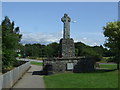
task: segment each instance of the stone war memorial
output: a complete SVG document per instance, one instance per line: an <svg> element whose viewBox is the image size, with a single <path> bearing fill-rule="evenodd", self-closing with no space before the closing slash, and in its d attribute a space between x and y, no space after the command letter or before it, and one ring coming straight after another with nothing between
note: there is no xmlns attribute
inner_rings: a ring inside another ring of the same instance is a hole
<svg viewBox="0 0 120 90"><path fill-rule="evenodd" d="M65 72L69 71L70 72L80 73L81 72L90 72L94 71L94 60L92 58L88 57L75 57L75 50L74 41L71 37L70 39L70 25L71 19L67 14L63 14L65 15L61 18L61 20L63 23L63 37L64 38L60 39L60 44L59 42L60 48L60 57L58 58L48 58L43 61L43 70L45 73L49 73L50 71L50 73Z"/></svg>
<svg viewBox="0 0 120 90"><path fill-rule="evenodd" d="M71 19L67 14L63 14L65 15L61 18L61 20L64 24L64 32L63 37L60 41L61 49L62 54L61 52L62 55L60 55L64 58L68 58L75 57L75 52L74 41L71 37L70 39L70 23Z"/></svg>

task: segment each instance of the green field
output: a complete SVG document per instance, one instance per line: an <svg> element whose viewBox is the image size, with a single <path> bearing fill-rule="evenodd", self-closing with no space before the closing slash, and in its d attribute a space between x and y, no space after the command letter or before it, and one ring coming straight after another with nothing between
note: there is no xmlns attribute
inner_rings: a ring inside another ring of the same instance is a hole
<svg viewBox="0 0 120 90"><path fill-rule="evenodd" d="M100 68L104 68L111 69L116 69L117 68L117 64L100 64Z"/></svg>
<svg viewBox="0 0 120 90"><path fill-rule="evenodd" d="M118 71L111 71L107 72L103 71L97 71L93 73L61 73L52 75L44 76L44 80L45 82L46 88L117 88L118 86ZM113 69L116 68L116 65L102 65L104 64L100 65L100 67L105 68Z"/></svg>
<svg viewBox="0 0 120 90"><path fill-rule="evenodd" d="M30 64L35 65L42 66L42 63L38 62L31 61Z"/></svg>

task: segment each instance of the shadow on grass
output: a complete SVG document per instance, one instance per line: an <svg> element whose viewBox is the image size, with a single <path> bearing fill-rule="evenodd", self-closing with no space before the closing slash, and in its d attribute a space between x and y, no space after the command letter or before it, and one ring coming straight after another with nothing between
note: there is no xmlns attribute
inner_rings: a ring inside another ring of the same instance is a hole
<svg viewBox="0 0 120 90"><path fill-rule="evenodd" d="M93 73L103 73L107 72L116 71L118 69L95 69Z"/></svg>
<svg viewBox="0 0 120 90"><path fill-rule="evenodd" d="M77 72L80 73L103 73L107 72L116 71L118 69L96 69L92 72ZM50 72L40 71L34 71L33 70L32 75L52 75L54 73ZM71 71L71 73L75 73L73 72ZM30 71L29 73L31 73Z"/></svg>
<svg viewBox="0 0 120 90"><path fill-rule="evenodd" d="M74 72L72 73L104 73L108 72L117 71L117 69L95 69L92 71L86 71Z"/></svg>

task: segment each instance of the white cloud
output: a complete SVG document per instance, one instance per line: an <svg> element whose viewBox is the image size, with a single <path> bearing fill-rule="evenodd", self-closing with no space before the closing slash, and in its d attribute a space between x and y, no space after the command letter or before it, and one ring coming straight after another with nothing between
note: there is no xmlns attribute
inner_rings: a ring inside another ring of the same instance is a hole
<svg viewBox="0 0 120 90"><path fill-rule="evenodd" d="M103 34L103 32L80 32L80 35L76 35L74 39L75 42L82 42L86 44L87 45L94 46L99 45L103 45L105 40L105 38Z"/></svg>
<svg viewBox="0 0 120 90"><path fill-rule="evenodd" d="M81 42L87 45L94 46L98 45L98 46L102 44L102 42L101 44L102 40L96 40L90 39L86 37L84 37L82 38L77 39L79 38L74 39L75 42Z"/></svg>
<svg viewBox="0 0 120 90"><path fill-rule="evenodd" d="M43 33L39 32L40 33L35 32L35 33L26 32L22 32L23 34L21 42L24 44L29 44L27 43L33 44L33 43L48 44L54 42L59 42L62 37L63 33L63 30L59 30L62 32L47 33ZM101 39L98 40L98 38L94 39L86 37L77 37L79 38L74 37L73 40L74 38L74 42L82 42L86 44L87 45L93 46L97 45L101 45L101 41L102 42L104 41Z"/></svg>
<svg viewBox="0 0 120 90"><path fill-rule="evenodd" d="M72 21L72 23L76 23L78 21Z"/></svg>
<svg viewBox="0 0 120 90"><path fill-rule="evenodd" d="M51 33L42 33L38 32L40 33L25 33L23 34L21 42L24 44L31 43L31 44L35 43L46 44L53 42L59 42L60 38L62 38L62 33L61 32Z"/></svg>

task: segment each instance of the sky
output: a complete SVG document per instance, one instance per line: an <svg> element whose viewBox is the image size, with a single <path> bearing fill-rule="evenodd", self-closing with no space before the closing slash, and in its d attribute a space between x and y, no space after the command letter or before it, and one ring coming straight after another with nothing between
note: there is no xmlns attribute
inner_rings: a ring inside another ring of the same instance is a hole
<svg viewBox="0 0 120 90"><path fill-rule="evenodd" d="M64 13L67 13L71 19L70 28L70 34L71 38L73 38L75 42L82 42L86 44L91 46L98 45L103 45L105 41L105 38L103 34L103 26L105 26L107 22L116 21L118 18L118 3L116 2L3 2L2 5L2 18L3 20L5 16L7 16L11 19L10 20L15 22L15 26L19 26L20 28L20 32L23 36L22 37L21 43L25 44L28 43L35 43L46 44L54 42L59 42L59 41L63 36L63 22L61 22L61 18L63 17Z"/></svg>

